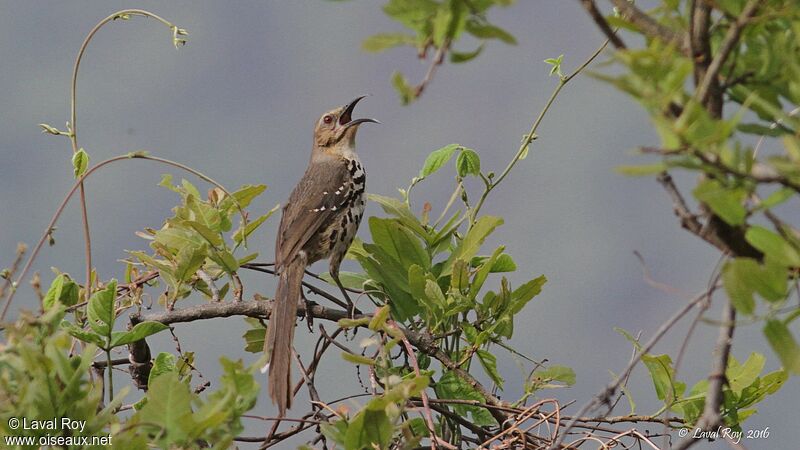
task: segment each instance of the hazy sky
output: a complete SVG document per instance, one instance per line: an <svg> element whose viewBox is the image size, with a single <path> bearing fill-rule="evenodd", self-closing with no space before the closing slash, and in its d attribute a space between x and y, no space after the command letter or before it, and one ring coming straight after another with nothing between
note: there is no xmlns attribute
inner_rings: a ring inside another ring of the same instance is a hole
<svg viewBox="0 0 800 450"><path fill-rule="evenodd" d="M576 0L523 1L511 8L494 11L490 19L518 37L517 47L490 41L481 57L463 66L443 65L421 100L406 108L400 105L388 79L397 68L416 82L427 68L408 47L377 55L362 53L359 42L373 33L400 30L382 13L379 1L328 2L313 0L259 2L153 1L4 2L0 15L0 185L3 202L0 217L0 266L9 264L18 240L33 245L73 181L68 139L41 134L36 124L43 122L62 128L69 115L69 84L74 56L86 33L102 18L122 7L146 8L189 30L189 44L176 52L169 31L154 21L138 18L105 27L87 49L78 85L78 138L94 162L140 148L189 165L232 187L247 183L266 183L270 189L251 206L252 214L260 214L286 198L308 162L313 124L320 114L361 94L373 94L359 105L357 115L378 118L384 125L364 127L358 138L358 150L368 170L368 191L392 196L415 175L429 152L454 141L478 150L485 169L502 170L556 84L542 60L564 54L565 72L582 62L603 40ZM617 325L647 337L687 300L648 287L633 251L642 253L654 277L691 295L704 289L718 253L679 228L668 199L654 180L624 178L612 168L641 161L630 151L638 145L658 144L642 108L609 86L582 75L567 86L544 121L529 156L493 194L484 212L505 216L505 225L486 243L486 250L505 243L521 269L510 278L516 284L543 273L550 279L541 295L519 316L512 343L535 358L575 367L578 385L565 391L541 394L582 403L609 380L608 370L620 371L630 357L629 344L612 330ZM163 172L185 175L141 160L105 168L87 183L95 262L102 278L122 277L124 250L147 248L133 233L147 226L158 227L177 200L176 195L156 186ZM185 351L198 351L199 369L214 382L220 355L254 361L258 355L243 353L243 320L231 319L176 327ZM770 440L746 442L748 448L789 448L797 441L789 422L800 400L795 378L777 396L766 401L744 428L771 428ZM82 278L83 248L77 203L73 203L57 227L55 247L45 248L36 266L48 284L52 265ZM690 386L707 375L716 328L701 323L679 375ZM317 385L325 400L338 397L349 384L356 393L355 371L330 351ZM770 370L779 365L763 341L759 324L739 327L733 354L742 361L753 351L766 352ZM429 200L437 212L445 203L452 183L452 167L416 190L417 208ZM630 384L641 414L659 408L649 378L640 366ZM508 399L519 397L522 375L513 360L498 349ZM270 262L277 219L273 219L250 242ZM245 274L246 291L271 296L275 285L270 277ZM683 322L655 351L675 353L688 324ZM175 350L170 339L160 336L149 341L154 352ZM306 348L315 340L302 325L297 332L297 348ZM14 306L33 308L36 300L24 287ZM255 413L271 414L264 392ZM263 434L260 423L248 423L247 435ZM459 49L472 49L474 42L464 42Z"/></svg>

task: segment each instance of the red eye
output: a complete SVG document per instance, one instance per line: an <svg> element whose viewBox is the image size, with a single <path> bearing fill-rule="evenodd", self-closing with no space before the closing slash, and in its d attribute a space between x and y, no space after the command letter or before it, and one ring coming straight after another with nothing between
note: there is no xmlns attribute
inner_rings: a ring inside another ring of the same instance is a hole
<svg viewBox="0 0 800 450"><path fill-rule="evenodd" d="M323 121L324 123L328 124L332 123L333 119L333 117L329 115L325 115L327 116L324 116Z"/></svg>

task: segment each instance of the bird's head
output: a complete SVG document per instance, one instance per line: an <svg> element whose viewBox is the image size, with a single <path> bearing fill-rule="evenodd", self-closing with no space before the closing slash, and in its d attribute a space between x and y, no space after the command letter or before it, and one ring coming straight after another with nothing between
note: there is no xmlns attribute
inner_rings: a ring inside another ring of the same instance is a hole
<svg viewBox="0 0 800 450"><path fill-rule="evenodd" d="M336 152L337 150L352 149L354 145L354 141L357 130L360 124L369 122L372 123L381 123L373 118L367 118L353 119L352 114L353 110L357 103L366 96L359 96L346 105L336 108L322 115L317 122L315 127L314 138L316 147L327 152Z"/></svg>

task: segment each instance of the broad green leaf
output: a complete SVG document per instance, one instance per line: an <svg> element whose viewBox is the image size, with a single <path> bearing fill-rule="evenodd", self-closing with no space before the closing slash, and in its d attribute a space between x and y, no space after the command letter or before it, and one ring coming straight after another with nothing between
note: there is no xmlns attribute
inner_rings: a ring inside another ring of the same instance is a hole
<svg viewBox="0 0 800 450"><path fill-rule="evenodd" d="M401 33L380 33L366 38L362 43L362 50L369 52L380 52L398 46L407 45L416 46L416 40L414 36Z"/></svg>
<svg viewBox="0 0 800 450"><path fill-rule="evenodd" d="M750 274L758 273L760 270L756 261L748 258L738 258L725 264L722 271L722 278L725 289L735 309L741 314L752 315L755 309L755 303L753 295L754 289L750 280Z"/></svg>
<svg viewBox="0 0 800 450"><path fill-rule="evenodd" d="M397 199L389 197L372 194L367 194L369 200L377 202L385 212L399 219L404 226L422 238L428 240L431 238L429 234L419 220L409 208L407 204Z"/></svg>
<svg viewBox="0 0 800 450"><path fill-rule="evenodd" d="M388 416L384 410L375 410L366 408L361 411L351 420L346 432L344 441L346 450L353 450L370 449L377 448L382 449L387 447L393 433L393 428Z"/></svg>
<svg viewBox="0 0 800 450"><path fill-rule="evenodd" d="M490 266L490 273L499 273L512 272L517 270L517 265L511 256L505 253L503 253L498 255L494 261ZM471 259L470 266L474 268L482 267L483 263L487 261L490 258L486 256L476 256Z"/></svg>
<svg viewBox="0 0 800 450"><path fill-rule="evenodd" d="M242 186L241 188L231 194L233 197L225 197L220 204L220 209L238 210L238 208L247 208L254 199L266 190L267 186L265 185L251 185L247 184Z"/></svg>
<svg viewBox="0 0 800 450"><path fill-rule="evenodd" d="M72 161L74 172L75 179L81 177L86 171L88 167L89 161L89 156L82 147L77 152L73 154Z"/></svg>
<svg viewBox="0 0 800 450"><path fill-rule="evenodd" d="M158 424L163 428L159 441L161 447L170 447L184 443L190 435L190 431L194 428L195 422L191 405L192 397L189 386L178 379L177 373L168 372L152 380L147 395L148 402L137 414L142 421Z"/></svg>
<svg viewBox="0 0 800 450"><path fill-rule="evenodd" d="M264 345L266 333L266 328L262 327L248 329L243 335L244 340L245 338L245 346L244 350L251 353L260 353L264 351Z"/></svg>
<svg viewBox="0 0 800 450"><path fill-rule="evenodd" d="M115 306L116 292L117 282L113 278L108 284L105 289L94 293L90 298L87 311L89 325L97 334L110 337L115 319Z"/></svg>
<svg viewBox="0 0 800 450"><path fill-rule="evenodd" d="M90 330L83 329L65 320L60 323L61 328L63 329L72 336L84 342L97 345L99 347L104 347L104 338Z"/></svg>
<svg viewBox="0 0 800 450"><path fill-rule="evenodd" d="M456 164L458 175L462 177L469 175L479 176L481 167L480 158L476 152L472 149L464 148L457 157Z"/></svg>
<svg viewBox="0 0 800 450"><path fill-rule="evenodd" d="M500 245L488 259L481 264L473 278L470 288L470 295L472 298L476 298L498 258L502 254L504 247Z"/></svg>
<svg viewBox="0 0 800 450"><path fill-rule="evenodd" d="M79 287L67 274L59 274L52 282L44 298L43 303L45 310L52 308L57 302L65 306L71 306L77 304Z"/></svg>
<svg viewBox="0 0 800 450"><path fill-rule="evenodd" d="M709 179L701 182L693 192L695 197L700 201L705 203L721 218L730 225L740 225L743 223L747 213L743 203L747 194L746 191L740 188L731 188L725 187L718 181Z"/></svg>
<svg viewBox="0 0 800 450"><path fill-rule="evenodd" d="M648 369L650 373L658 398L668 404L679 398L683 393L686 385L673 379L674 370L672 366L672 361L669 355L656 355L644 354L641 359Z"/></svg>
<svg viewBox="0 0 800 450"><path fill-rule="evenodd" d="M561 365L552 365L548 367L537 369L533 374L533 384L535 389L552 388L561 388L574 385L576 381L576 376L574 370L569 367Z"/></svg>
<svg viewBox="0 0 800 450"><path fill-rule="evenodd" d="M452 264L458 259L470 260L478 251L486 238L499 226L503 224L503 220L501 217L487 216L481 216L469 230L466 235L444 265L441 275L445 276L450 274L452 270Z"/></svg>
<svg viewBox="0 0 800 450"><path fill-rule="evenodd" d="M223 250L212 252L209 256L212 260L222 268L226 273L231 274L235 273L239 268L238 262L234 256L227 250L223 249Z"/></svg>
<svg viewBox="0 0 800 450"><path fill-rule="evenodd" d="M516 289L511 294L511 304L509 309L512 314L515 314L522 310L527 303L528 302L541 292L543 285L547 282L547 278L543 275L538 277L525 283Z"/></svg>
<svg viewBox="0 0 800 450"><path fill-rule="evenodd" d="M233 234L233 240L237 245L244 241L244 239L250 235L254 231L265 221L270 217L278 210L280 209L279 203L265 214L252 221L249 221L243 230L241 227Z"/></svg>
<svg viewBox="0 0 800 450"><path fill-rule="evenodd" d="M374 359L359 355L354 353L342 352L341 355L344 360L351 363L358 365L364 365L373 366L377 364L377 361Z"/></svg>
<svg viewBox="0 0 800 450"><path fill-rule="evenodd" d="M148 380L148 386L151 386L154 379L161 375L168 373L178 373L175 356L166 352L160 352L153 361L153 365L150 372Z"/></svg>
<svg viewBox="0 0 800 450"><path fill-rule="evenodd" d="M438 398L445 399L476 400L480 402L485 402L483 396L470 385L451 371L446 371L439 380L435 383L434 388ZM472 422L480 426L490 426L498 424L489 412L485 409L479 407L455 404L451 406L457 414L466 417L468 413L472 418Z"/></svg>
<svg viewBox="0 0 800 450"><path fill-rule="evenodd" d="M483 349L478 349L476 352L480 363L486 373L495 384L502 390L504 381L499 372L498 373L496 356L487 350Z"/></svg>
<svg viewBox="0 0 800 450"><path fill-rule="evenodd" d="M796 375L800 375L800 347L792 335L788 328L782 321L774 319L768 319L764 328L764 333L770 345L781 361L784 368L788 371Z"/></svg>
<svg viewBox="0 0 800 450"><path fill-rule="evenodd" d="M503 29L488 23L475 20L471 20L467 22L466 27L467 32L480 39L497 39L509 45L516 45L517 42L513 35L504 30Z"/></svg>
<svg viewBox="0 0 800 450"><path fill-rule="evenodd" d="M752 226L745 232L745 239L756 248L777 261L789 267L796 267L800 266L800 253L787 241L779 235L761 226Z"/></svg>
<svg viewBox="0 0 800 450"><path fill-rule="evenodd" d="M215 247L223 245L223 240L221 236L218 232L213 231L205 225L199 222L195 221L186 221L185 223L200 234L208 243Z"/></svg>
<svg viewBox="0 0 800 450"><path fill-rule="evenodd" d="M344 286L349 289L363 289L365 284L371 279L366 274L343 271L339 272L339 279ZM326 282L335 287L336 283L328 272L325 272L319 275Z"/></svg>
<svg viewBox="0 0 800 450"><path fill-rule="evenodd" d="M404 227L398 219L387 219L374 217L369 217L369 225L373 241L399 262L401 263L404 273L410 265L417 264L426 269L430 267L430 258L417 237L409 230Z"/></svg>
<svg viewBox="0 0 800 450"><path fill-rule="evenodd" d="M130 330L125 332L115 333L110 344L112 348L138 341L152 335L169 328L168 326L160 322L150 321L144 321L136 325Z"/></svg>
<svg viewBox="0 0 800 450"><path fill-rule="evenodd" d="M420 170L419 177L424 178L436 172L447 163L455 152L462 147L458 144L450 144L430 153L426 159L422 169Z"/></svg>
<svg viewBox="0 0 800 450"><path fill-rule="evenodd" d="M745 388L754 383L762 371L767 359L761 353L752 352L744 364L740 365L736 359L731 356L729 359L728 366L726 370L726 375L729 387L738 394Z"/></svg>
<svg viewBox="0 0 800 450"><path fill-rule="evenodd" d="M454 264L449 287L457 292L463 292L469 285L469 265L466 261L458 259Z"/></svg>

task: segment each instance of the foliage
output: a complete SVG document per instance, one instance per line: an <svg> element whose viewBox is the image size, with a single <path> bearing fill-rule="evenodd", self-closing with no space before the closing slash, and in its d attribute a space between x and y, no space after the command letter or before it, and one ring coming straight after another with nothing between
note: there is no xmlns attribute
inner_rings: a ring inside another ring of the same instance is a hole
<svg viewBox="0 0 800 450"><path fill-rule="evenodd" d="M722 283L738 314L765 322L764 334L785 368L792 373L800 375L800 353L796 339L788 327L795 316L787 304L800 267L800 234L794 226L779 218L781 208L799 197L800 186L800 122L794 115L800 102L800 74L800 13L791 1L770 1L754 13L719 71L718 80L709 80L708 97L704 100L699 86L689 89L693 74L697 85L704 82L685 49L646 34L629 18L618 16L608 18L609 23L647 35L646 46L614 52L612 60L622 73L614 76L595 74L633 97L643 105L660 137L660 147L643 149L643 153L660 155L658 163L622 168L623 172L633 175L649 175L671 169L683 170L702 175L692 192L696 200L716 218L710 218L710 237L717 231L716 245L733 257L722 266ZM728 38L745 6L745 0L719 2L720 20L710 31L710 41L719 44ZM687 32L686 11L679 2L666 2L652 14L659 24L676 33ZM725 103L713 104L713 98L725 99Z"/></svg>
<svg viewBox="0 0 800 450"><path fill-rule="evenodd" d="M393 32L376 34L365 39L361 48L368 52L380 52L394 47L407 46L415 49L420 59L425 59L429 52L434 54L431 67L442 64L445 55L449 55L449 62L456 64L468 62L480 55L488 40L497 40L510 45L516 45L517 41L509 32L489 22L487 18L489 11L496 6L505 7L512 4L515 0L388 0L383 8L386 15L403 26L408 32L399 33ZM428 81L429 77L416 86L410 86L403 73L395 72L392 77L392 82L403 104L408 104L418 98ZM454 44L462 39L467 34L478 41L478 45L470 50L458 51L453 49Z"/></svg>

